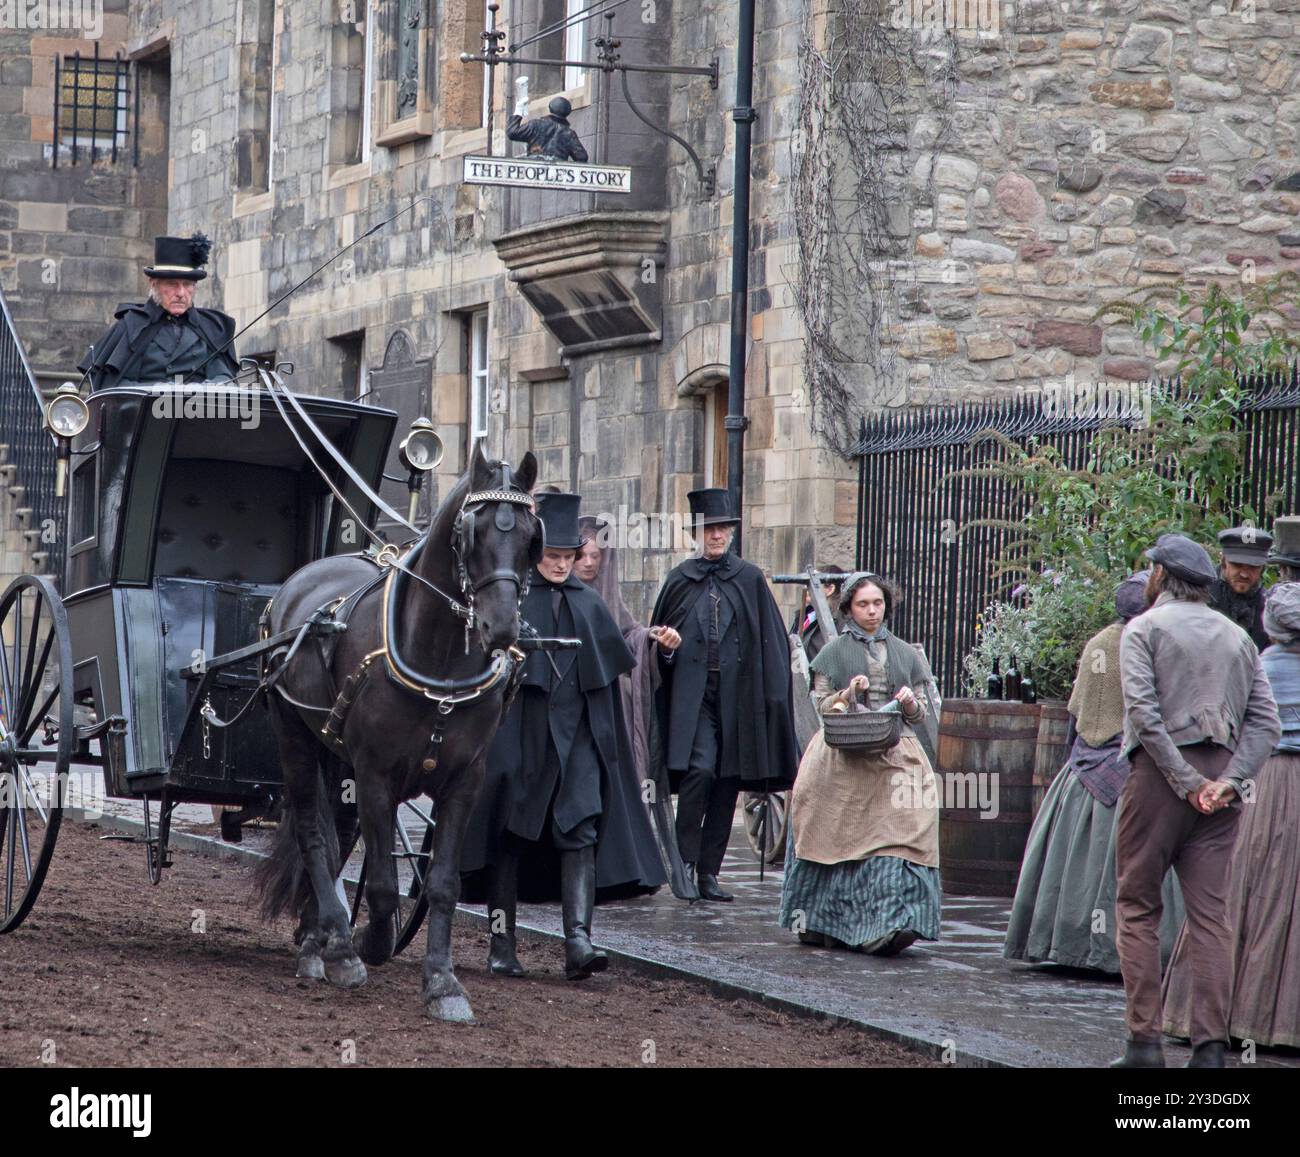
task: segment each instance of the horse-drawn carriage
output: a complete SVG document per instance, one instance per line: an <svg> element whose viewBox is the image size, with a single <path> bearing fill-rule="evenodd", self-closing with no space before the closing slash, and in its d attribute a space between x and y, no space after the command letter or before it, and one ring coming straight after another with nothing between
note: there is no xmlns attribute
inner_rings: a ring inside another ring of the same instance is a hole
<svg viewBox="0 0 1300 1157"><path fill-rule="evenodd" d="M256 381L207 387L133 386L97 392L84 401L69 392L55 396L46 421L63 449L60 471L69 475L62 596L44 576L20 576L0 598L0 880L3 890L0 931L15 929L33 906L49 865L64 804L95 799L99 791L70 768L101 768L105 795L143 802L148 872L157 884L167 863L171 813L181 803L206 803L269 811L280 801L283 777L266 713L247 709L260 684L259 659L270 649L258 631L262 613L284 579L310 560L357 550L365 538L348 506L372 521L374 507L338 461L316 462ZM390 411L352 402L310 397L300 404L357 475L375 488L381 486L397 416ZM213 720L242 714L234 727L213 726Z"/></svg>
<svg viewBox="0 0 1300 1157"><path fill-rule="evenodd" d="M100 769L105 795L143 802L144 825L142 841L154 884L166 868L172 809L185 802L269 810L285 795L285 726L299 708L314 745L307 762L332 763L335 779L353 767L339 694L303 704L288 691L320 677L331 692L346 680L330 675L331 658L354 640L383 639L366 657L396 680L408 721L424 727L421 750L444 729L453 708L482 708L475 730L491 736L519 661L517 601L541 537L532 509L527 482L476 453L470 470L448 497L445 550L419 552L426 538L379 496L385 480L417 490L442 453L429 422L418 419L399 451L406 479L385 474L398 415L371 405L291 394L276 371L256 370L236 383L133 385L80 396L67 386L48 404L46 422L58 448L61 493L69 489L62 595L45 576L23 575L0 598L0 933L14 930L32 910L49 867L65 805L78 794L98 798L72 768ZM435 853L434 816L420 794L474 755L476 739L462 757L453 741L426 751L422 770L387 793L387 832L358 823L356 791L329 802L338 837L332 875L364 832L370 897L383 896L385 934L370 933L384 958L407 944L426 913L423 885ZM366 581L291 621L275 620L271 605L292 575L305 592L321 565ZM437 678L420 675L409 632L434 627L455 640ZM417 542L405 552L377 541L364 552L378 516L408 528ZM312 895L299 871L293 903L306 921L322 917L335 901ZM470 654L474 626L491 661ZM363 722L352 722L354 748L363 747ZM434 998L458 996L453 978ZM299 675L311 652L318 675ZM363 892L359 887L349 915L355 923Z"/></svg>

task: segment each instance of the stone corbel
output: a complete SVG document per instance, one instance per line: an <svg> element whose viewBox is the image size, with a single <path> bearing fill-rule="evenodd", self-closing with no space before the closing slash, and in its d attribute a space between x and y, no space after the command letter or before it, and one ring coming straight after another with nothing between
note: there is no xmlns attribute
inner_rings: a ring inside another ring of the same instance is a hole
<svg viewBox="0 0 1300 1157"><path fill-rule="evenodd" d="M509 274L560 345L563 358L605 350L655 344L662 339L662 275L666 252L666 212L588 212L512 231L495 240L496 249Z"/></svg>

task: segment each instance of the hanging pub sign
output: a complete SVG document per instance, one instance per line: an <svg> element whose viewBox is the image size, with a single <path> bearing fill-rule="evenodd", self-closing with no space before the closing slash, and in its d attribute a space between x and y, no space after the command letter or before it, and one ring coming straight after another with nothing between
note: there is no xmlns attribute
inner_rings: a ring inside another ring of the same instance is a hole
<svg viewBox="0 0 1300 1157"><path fill-rule="evenodd" d="M632 168L624 166L611 166L577 163L525 156L516 158L476 156L465 156L463 181L470 184L499 185L544 189L626 194L632 192Z"/></svg>

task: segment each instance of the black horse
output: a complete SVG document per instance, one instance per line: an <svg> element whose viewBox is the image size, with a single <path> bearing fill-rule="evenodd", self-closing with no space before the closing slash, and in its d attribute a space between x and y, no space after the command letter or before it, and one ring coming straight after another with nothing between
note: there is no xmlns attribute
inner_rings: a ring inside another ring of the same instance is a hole
<svg viewBox="0 0 1300 1157"><path fill-rule="evenodd" d="M298 975L352 988L366 982L366 964L381 965L394 953L397 876L393 855L395 814L400 802L426 793L434 802L436 833L424 884L429 906L423 1001L431 1017L472 1022L471 1006L453 971L450 947L451 922L460 887L459 866L462 838L483 781L485 756L503 715L516 667L520 599L542 546L542 531L529 494L536 479L536 458L527 452L514 474L504 462L488 462L476 444L470 466L436 511L429 529L397 566L382 569L365 556L337 556L310 563L287 580L269 607L269 632L285 631L315 616L346 617L347 630L333 636L333 652L311 640L271 661L285 664L269 699L284 775L286 805L274 852L258 874L264 915L298 914ZM334 885L344 858L355 842L358 824L369 859L365 892L371 920L351 937L348 913Z"/></svg>

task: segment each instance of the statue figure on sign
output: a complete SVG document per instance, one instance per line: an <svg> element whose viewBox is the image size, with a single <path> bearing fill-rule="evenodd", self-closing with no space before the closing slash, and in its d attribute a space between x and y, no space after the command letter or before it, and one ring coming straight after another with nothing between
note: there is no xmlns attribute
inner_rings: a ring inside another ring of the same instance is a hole
<svg viewBox="0 0 1300 1157"><path fill-rule="evenodd" d="M528 105L527 78L520 78L517 82L518 99L507 127L508 140L527 143L529 156L545 160L586 163L589 155L575 132L570 126L567 119L572 110L570 102L563 97L555 97L549 103L549 115L540 119L524 120Z"/></svg>

